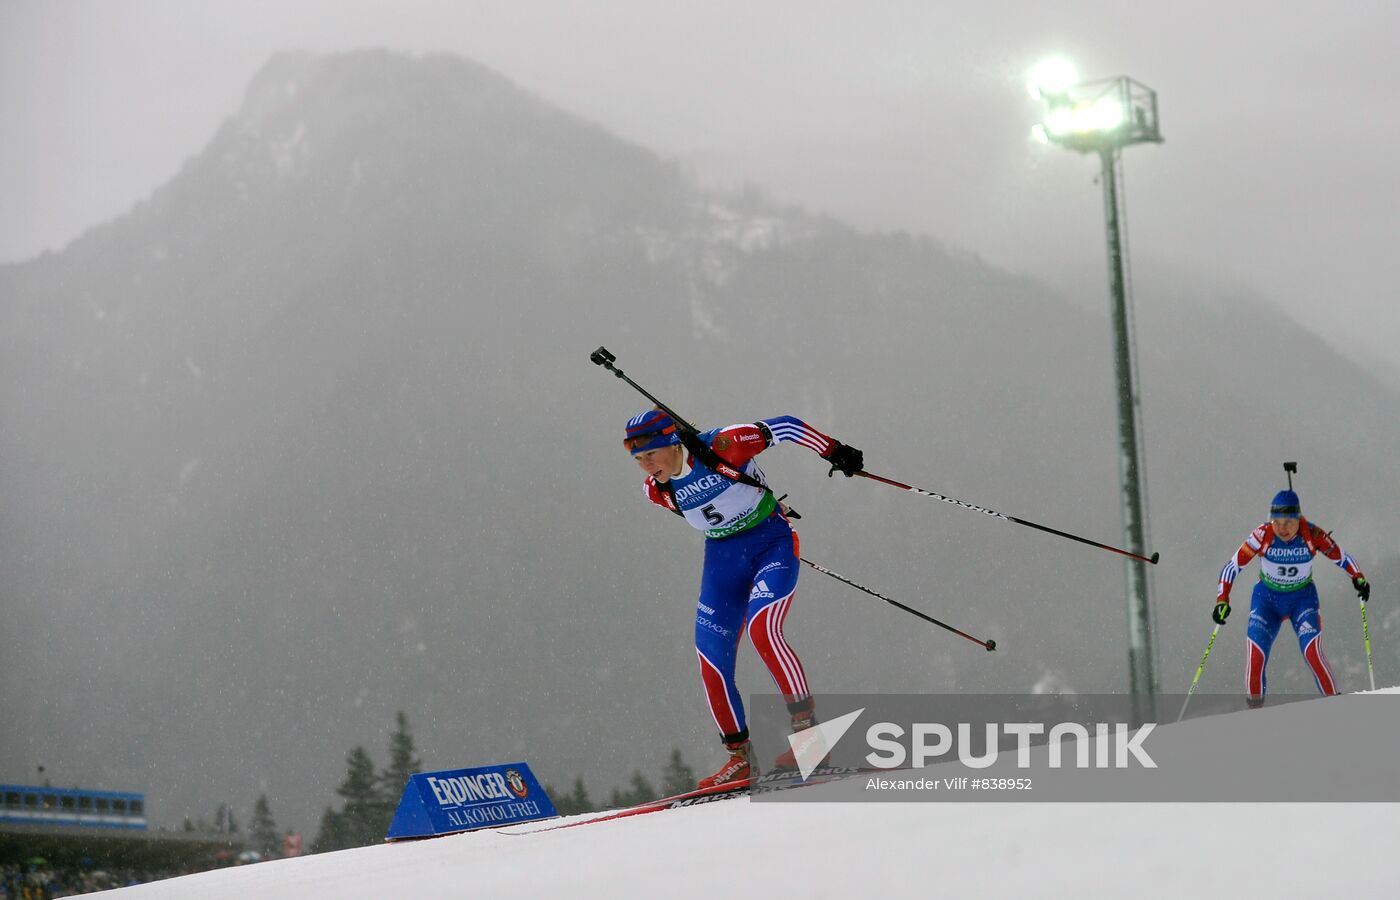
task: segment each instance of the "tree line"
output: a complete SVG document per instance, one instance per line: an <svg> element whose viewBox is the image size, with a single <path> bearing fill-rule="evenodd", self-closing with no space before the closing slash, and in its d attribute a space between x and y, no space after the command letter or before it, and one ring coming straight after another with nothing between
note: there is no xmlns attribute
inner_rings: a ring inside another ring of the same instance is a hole
<svg viewBox="0 0 1400 900"><path fill-rule="evenodd" d="M335 792L343 801L339 809L325 807L311 852L317 853L381 843L384 838L410 775L423 771L406 714L401 710L396 717L396 729L390 738L389 764L378 771L364 746L355 746L347 755L347 772ZM684 761L679 749L673 749L669 761L661 772L659 789L637 768L625 787L612 789L605 803L595 803L582 777L577 775L568 791L560 791L546 783L544 787L561 816L627 806L692 790L696 783L694 771ZM258 824L276 834L269 813L264 824L255 809L253 830L256 848ZM265 808L265 797L260 799L260 805Z"/></svg>

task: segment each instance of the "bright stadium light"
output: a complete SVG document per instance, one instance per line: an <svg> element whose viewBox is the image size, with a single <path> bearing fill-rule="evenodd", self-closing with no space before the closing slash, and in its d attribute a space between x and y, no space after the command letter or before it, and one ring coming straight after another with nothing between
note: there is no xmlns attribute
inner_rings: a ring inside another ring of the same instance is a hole
<svg viewBox="0 0 1400 900"><path fill-rule="evenodd" d="M1033 84L1033 94L1043 105L1043 114L1039 127L1051 141L1081 152L1109 150L1116 153L1119 148L1136 143L1161 141L1157 123L1156 92L1128 78L1121 77L1079 84L1062 84L1053 79ZM1051 69L1051 75L1074 71ZM1039 134L1033 130L1033 136L1039 139Z"/></svg>
<svg viewBox="0 0 1400 900"><path fill-rule="evenodd" d="M1033 135L1038 128L1054 138L1063 138L1070 135L1085 137L1102 135L1114 131L1127 119L1122 105L1114 99L1106 98L1072 104L1057 105L1047 110L1044 122L1032 127Z"/></svg>
<svg viewBox="0 0 1400 900"><path fill-rule="evenodd" d="M1033 67L1028 77L1027 85L1031 98L1038 101L1063 92L1078 81L1078 76L1072 64L1060 57L1045 60Z"/></svg>
<svg viewBox="0 0 1400 900"><path fill-rule="evenodd" d="M1096 102L1084 112L1081 130L1105 132L1115 129L1122 124L1125 118L1122 106L1114 100L1107 98L1103 98Z"/></svg>
<svg viewBox="0 0 1400 900"><path fill-rule="evenodd" d="M1073 108L1062 107L1050 111L1047 115L1043 124L1044 131L1049 135L1056 138L1069 134L1075 130L1075 116Z"/></svg>
<svg viewBox="0 0 1400 900"><path fill-rule="evenodd" d="M1031 95L1043 105L1042 121L1032 128L1032 138L1082 152L1100 155L1107 237L1119 433L1120 502L1126 548L1141 556L1147 543L1143 462L1137 419L1139 399L1134 381L1136 352L1127 307L1124 253L1120 230L1121 149L1134 143L1160 143L1156 92L1125 76L1080 84L1063 78L1074 70L1061 60L1052 60L1033 69ZM1136 697L1134 714L1139 723L1153 720L1150 697L1156 690L1153 668L1151 613L1147 568L1141 561L1127 561L1127 586L1130 692Z"/></svg>

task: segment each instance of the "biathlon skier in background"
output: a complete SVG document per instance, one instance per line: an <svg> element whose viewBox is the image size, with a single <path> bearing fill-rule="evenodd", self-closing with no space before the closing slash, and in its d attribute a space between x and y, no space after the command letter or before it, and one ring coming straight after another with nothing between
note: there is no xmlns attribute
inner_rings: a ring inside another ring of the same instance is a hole
<svg viewBox="0 0 1400 900"><path fill-rule="evenodd" d="M1321 553L1347 572L1363 604L1369 600L1370 587L1356 561L1342 550L1322 527L1302 517L1299 497L1291 488L1276 493L1270 506L1270 519L1252 532L1220 572L1218 596L1211 618L1223 626L1230 613L1230 593L1237 574L1254 556L1260 556L1260 578L1253 590L1247 633L1246 684L1248 705L1254 709L1264 704L1267 682L1265 671L1271 649L1284 619L1291 619L1303 656L1312 671L1320 693L1328 697L1339 691L1322 649L1318 591L1312 580L1312 564L1315 554Z"/></svg>
<svg viewBox="0 0 1400 900"><path fill-rule="evenodd" d="M673 417L655 408L628 421L623 444L646 474L644 491L648 500L684 517L687 522L705 534L704 563L696 614L695 639L705 697L730 757L719 770L699 782L700 789L740 781L754 774L744 708L735 681L736 654L745 629L788 707L794 733L816 724L812 699L801 661L782 633L793 598L799 571L799 539L753 458L778 442L794 442L814 451L848 478L863 468L862 452L828 437L795 417L783 416L696 434L679 429ZM796 768L791 750L778 757L775 768Z"/></svg>

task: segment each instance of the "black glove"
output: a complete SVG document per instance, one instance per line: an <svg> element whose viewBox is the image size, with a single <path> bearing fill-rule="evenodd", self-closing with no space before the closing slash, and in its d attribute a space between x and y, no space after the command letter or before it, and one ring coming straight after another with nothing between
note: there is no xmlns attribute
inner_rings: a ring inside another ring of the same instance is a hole
<svg viewBox="0 0 1400 900"><path fill-rule="evenodd" d="M1371 588L1369 582L1361 574L1352 579L1353 585L1359 596L1362 603L1368 602Z"/></svg>
<svg viewBox="0 0 1400 900"><path fill-rule="evenodd" d="M1228 600L1221 600L1216 604L1212 613L1212 618L1214 622L1220 625L1224 625L1229 616L1231 609L1230 604Z"/></svg>
<svg viewBox="0 0 1400 900"><path fill-rule="evenodd" d="M828 473L829 478L838 470L850 478L863 469L863 453L858 449L837 441L835 446L825 458L832 466Z"/></svg>

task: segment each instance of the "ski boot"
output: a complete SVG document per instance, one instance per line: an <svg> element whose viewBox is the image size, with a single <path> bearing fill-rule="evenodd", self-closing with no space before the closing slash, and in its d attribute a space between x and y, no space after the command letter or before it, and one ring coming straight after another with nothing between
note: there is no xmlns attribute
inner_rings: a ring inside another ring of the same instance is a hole
<svg viewBox="0 0 1400 900"><path fill-rule="evenodd" d="M812 700L808 698L807 700L789 706L791 714L791 734L796 735L813 727L818 724ZM798 765L791 741L788 746L776 759L774 763L774 770L798 770Z"/></svg>
<svg viewBox="0 0 1400 900"><path fill-rule="evenodd" d="M749 760L751 748L746 732L741 739L725 741L724 746L731 754L729 759L716 773L700 780L697 789L707 789L748 779L754 771Z"/></svg>

